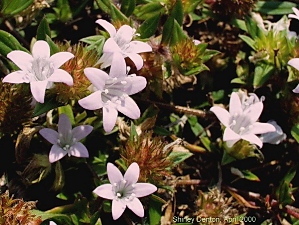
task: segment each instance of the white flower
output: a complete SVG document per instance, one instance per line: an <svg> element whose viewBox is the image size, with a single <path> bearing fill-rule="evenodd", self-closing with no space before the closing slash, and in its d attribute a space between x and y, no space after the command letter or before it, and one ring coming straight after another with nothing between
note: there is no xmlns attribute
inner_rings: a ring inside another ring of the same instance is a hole
<svg viewBox="0 0 299 225"><path fill-rule="evenodd" d="M263 143L267 143L274 144L276 145L280 143L284 140L286 139L286 135L283 131L281 127L275 121L271 120L273 121L269 121L266 123L272 124L275 128L276 130L274 132L270 132L262 134L260 137Z"/></svg>
<svg viewBox="0 0 299 225"><path fill-rule="evenodd" d="M290 60L289 59L288 64L298 70L299 70L299 58L294 58ZM295 93L299 93L299 83L294 90L293 88L293 92Z"/></svg>
<svg viewBox="0 0 299 225"><path fill-rule="evenodd" d="M214 106L210 109L218 118L222 124L226 127L224 132L223 139L226 143L228 147L232 147L238 140L243 139L250 142L262 147L262 141L255 135L270 132L274 132L275 128L273 125L265 123L256 122L258 119L263 109L263 105L262 101L257 102L244 107L237 93L233 92L231 95L229 106L229 112L223 108L218 106Z"/></svg>
<svg viewBox="0 0 299 225"><path fill-rule="evenodd" d="M158 189L155 185L147 183L137 183L139 176L140 171L139 167L137 163L132 163L127 170L124 177L117 167L111 163L107 163L107 172L110 184L104 184L96 188L93 192L99 196L103 198L112 200L112 215L114 220L117 220L123 213L126 208L127 207L134 212L137 216L142 217L144 216L144 210L142 204L138 198L146 196L153 193Z"/></svg>
<svg viewBox="0 0 299 225"><path fill-rule="evenodd" d="M55 222L51 221L50 221L49 225L57 225Z"/></svg>
<svg viewBox="0 0 299 225"><path fill-rule="evenodd" d="M147 83L145 78L134 74L127 76L125 63L120 53L115 53L113 59L109 75L105 72L99 69L93 68L87 68L83 70L85 74L92 84L91 88L94 93L78 101L81 106L86 109L91 110L95 110L103 107L103 125L106 132L110 132L115 125L118 115L118 111L122 113L132 119L136 119L140 117L140 112L139 108L133 99L128 96L138 92L144 89Z"/></svg>
<svg viewBox="0 0 299 225"><path fill-rule="evenodd" d="M39 132L43 137L53 145L50 151L49 156L49 161L52 163L62 158L67 154L77 157L84 157L86 158L90 156L85 146L79 141L84 138L89 134L90 134L93 129L93 127L89 125L83 125L77 126L73 130L69 119L64 113L59 116L58 127L58 132L52 129L48 128L42 128Z"/></svg>
<svg viewBox="0 0 299 225"><path fill-rule="evenodd" d="M138 70L142 68L143 64L143 60L141 56L136 53L148 52L152 51L152 47L143 42L139 41L131 41L135 34L135 29L127 25L121 26L117 32L115 28L111 23L99 18L96 22L104 28L110 34L110 38L106 41L103 47L103 54L98 63L102 63L101 68L105 68L111 65L114 52L118 52L122 54L123 58L129 57L134 63L137 69Z"/></svg>
<svg viewBox="0 0 299 225"><path fill-rule="evenodd" d="M70 74L63 70L58 68L63 64L70 59L74 57L73 53L65 52L60 52L50 56L50 49L48 43L39 39L33 46L31 55L26 52L18 50L12 51L6 56L15 63L21 70L13 72L4 77L3 82L14 83L30 83L31 92L33 96L37 102L44 103L45 90L51 88L54 82L61 82L65 83L70 86L73 85L73 80Z"/></svg>
<svg viewBox="0 0 299 225"><path fill-rule="evenodd" d="M297 8L293 7L292 8L292 9L295 14L290 14L289 13L288 18L293 18L299 20L299 10Z"/></svg>

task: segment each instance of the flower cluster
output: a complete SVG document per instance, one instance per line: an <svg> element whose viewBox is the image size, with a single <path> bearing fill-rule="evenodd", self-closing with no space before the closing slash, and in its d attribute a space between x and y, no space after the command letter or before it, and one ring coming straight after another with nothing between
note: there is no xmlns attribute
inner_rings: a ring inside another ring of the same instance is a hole
<svg viewBox="0 0 299 225"><path fill-rule="evenodd" d="M92 84L90 87L92 94L80 100L79 103L83 108L90 110L95 110L103 108L103 124L105 132L110 132L115 125L117 119L118 111L132 119L136 119L140 117L140 112L139 108L133 99L128 96L139 92L145 88L147 83L145 78L134 74L127 75L126 61L123 59L128 56L135 64L138 70L142 67L143 63L142 57L136 53L151 51L151 47L147 44L139 41L131 41L134 35L134 29L124 24L116 33L114 26L106 21L101 19L96 22L107 30L111 37L105 42L103 49L103 54L98 63L101 63L101 68L105 68L111 65L109 74L102 70L90 67L83 70L85 74Z"/></svg>
<svg viewBox="0 0 299 225"><path fill-rule="evenodd" d="M223 135L223 139L226 143L228 147L232 147L236 142L242 139L262 147L263 143L260 139L256 134L261 134L276 131L275 127L271 124L267 123L261 123L257 121L261 114L263 109L263 104L261 100L258 100L257 95L253 94L249 97L243 95L242 93L241 99L235 91L231 95L229 106L229 112L223 108L218 106L214 106L210 109L218 118L225 127L226 127Z"/></svg>
<svg viewBox="0 0 299 225"><path fill-rule="evenodd" d="M111 37L104 44L102 57L98 61L102 69L110 66L109 76L105 71L96 68L90 67L84 69L85 75L92 84L88 90L94 93L78 101L84 109L93 110L103 108L103 122L105 131L110 132L113 128L117 119L118 111L132 119L136 119L140 117L140 111L137 105L129 95L137 93L144 89L147 83L145 77L138 77L134 74L128 75L125 59L127 56L133 61L138 71L143 65L143 59L138 53L151 51L153 49L147 44L140 41L132 41L136 30L127 25L123 25L117 32L112 24L99 18L96 22L107 30ZM75 56L69 52L59 52L50 56L50 49L49 45L46 41L38 40L33 46L31 55L23 51L18 50L10 52L7 57L13 61L21 70L10 73L3 80L3 82L14 83L30 83L30 87L33 97L37 102L44 103L45 91L53 87L53 82L61 82L71 86L73 85L73 78L67 71L58 68Z"/></svg>

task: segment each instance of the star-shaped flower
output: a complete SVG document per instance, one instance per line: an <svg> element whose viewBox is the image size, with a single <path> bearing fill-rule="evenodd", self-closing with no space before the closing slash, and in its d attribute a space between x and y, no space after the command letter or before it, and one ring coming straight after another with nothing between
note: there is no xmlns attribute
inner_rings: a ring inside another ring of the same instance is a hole
<svg viewBox="0 0 299 225"><path fill-rule="evenodd" d="M70 86L73 85L73 80L70 74L63 70L58 68L63 64L70 59L74 57L73 53L65 52L61 52L54 54L50 57L50 48L47 42L40 40L35 42L32 49L32 56L26 52L18 50L12 51L6 56L15 63L21 70L16 71L11 73L4 77L3 82L14 83L30 83L31 92L33 96L37 102L44 103L45 90L51 88L54 82L62 82Z"/></svg>
<svg viewBox="0 0 299 225"><path fill-rule="evenodd" d="M135 34L135 29L127 25L121 26L117 32L115 28L111 23L99 18L96 22L104 28L110 34L110 38L106 41L103 47L103 54L98 63L101 63L101 68L105 68L111 65L114 52L118 52L122 54L123 58L129 57L134 63L137 69L138 70L142 68L143 64L143 60L141 56L136 53L148 52L152 51L151 46L143 42L139 41L131 41Z"/></svg>
<svg viewBox="0 0 299 225"><path fill-rule="evenodd" d="M58 132L52 129L48 128L42 128L39 132L43 137L53 145L50 151L49 156L49 161L52 163L61 159L67 154L69 156L82 157L86 158L90 156L85 146L79 141L89 135L93 129L93 127L89 125L82 125L78 126L73 129L69 119L64 113L59 116L58 127Z"/></svg>
<svg viewBox="0 0 299 225"><path fill-rule="evenodd" d="M91 89L94 93L78 101L81 106L86 109L91 110L95 110L103 107L103 125L106 132L110 132L113 128L116 122L118 114L118 111L122 113L132 119L136 119L140 117L140 112L139 108L133 99L128 96L138 92L144 89L147 83L145 78L134 74L127 76L125 63L120 53L115 53L113 59L109 75L105 72L99 69L93 68L87 68L83 70L85 74L92 84Z"/></svg>
<svg viewBox="0 0 299 225"><path fill-rule="evenodd" d="M107 171L110 184L104 184L96 188L93 192L99 196L103 198L112 200L112 215L114 220L117 220L123 213L127 207L134 212L137 216L142 217L144 216L144 210L142 204L138 198L146 196L153 193L158 189L155 185L147 183L137 183L140 171L138 164L134 162L129 167L126 172L124 177L118 168L111 163L107 163Z"/></svg>
<svg viewBox="0 0 299 225"><path fill-rule="evenodd" d="M257 102L244 106L241 101L237 93L233 92L231 95L229 106L229 112L223 108L218 106L214 106L210 109L218 118L222 124L226 127L224 132L223 139L226 143L228 147L232 147L238 140L243 139L260 147L262 147L262 141L255 135L270 132L274 132L275 128L272 124L256 122L261 114L263 109L263 105L262 101Z"/></svg>

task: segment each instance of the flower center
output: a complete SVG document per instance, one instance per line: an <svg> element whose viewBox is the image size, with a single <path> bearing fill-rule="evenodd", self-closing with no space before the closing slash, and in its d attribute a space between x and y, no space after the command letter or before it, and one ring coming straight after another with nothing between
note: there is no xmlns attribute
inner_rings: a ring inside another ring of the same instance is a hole
<svg viewBox="0 0 299 225"><path fill-rule="evenodd" d="M230 118L230 123L229 127L236 133L240 135L244 134L250 130L252 128L251 121L249 117L243 114L238 114L238 113L234 115L233 115L231 119Z"/></svg>
<svg viewBox="0 0 299 225"><path fill-rule="evenodd" d="M36 58L32 61L31 70L28 71L31 72L33 76L32 76L30 81L42 81L47 79L52 75L54 71L54 67L53 63L50 63L47 59L43 58Z"/></svg>
<svg viewBox="0 0 299 225"><path fill-rule="evenodd" d="M107 80L102 93L102 101L107 104L110 104L111 102L115 104L121 104L124 99L129 96L125 93L125 89L127 85L127 81L123 79L117 78L111 78Z"/></svg>
<svg viewBox="0 0 299 225"><path fill-rule="evenodd" d="M59 136L57 140L57 144L64 150L67 151L71 149L73 145L77 142L76 138L73 138L72 131L73 130L68 130L68 132L66 132L66 134L59 133Z"/></svg>
<svg viewBox="0 0 299 225"><path fill-rule="evenodd" d="M132 184L124 179L118 182L119 183L114 183L112 187L112 191L113 191L116 197L116 199L123 199L127 201L131 201L135 198L134 189L134 184Z"/></svg>

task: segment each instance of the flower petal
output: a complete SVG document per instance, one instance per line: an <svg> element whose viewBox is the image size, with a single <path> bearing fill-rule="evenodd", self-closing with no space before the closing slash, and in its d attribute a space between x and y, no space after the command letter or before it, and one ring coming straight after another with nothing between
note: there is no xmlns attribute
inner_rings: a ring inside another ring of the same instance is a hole
<svg viewBox="0 0 299 225"><path fill-rule="evenodd" d="M140 70L142 68L143 64L143 59L139 54L133 53L125 53L126 55L127 56L133 61L135 65L137 70Z"/></svg>
<svg viewBox="0 0 299 225"><path fill-rule="evenodd" d="M88 79L98 90L103 91L105 84L106 80L110 78L109 77L107 73L101 70L96 68L88 67L89 68L85 68L84 71L85 74Z"/></svg>
<svg viewBox="0 0 299 225"><path fill-rule="evenodd" d="M137 216L142 217L144 217L144 210L143 206L138 198L135 198L131 201L127 202L127 207L134 212Z"/></svg>
<svg viewBox="0 0 299 225"><path fill-rule="evenodd" d="M80 106L86 109L91 110L95 110L101 108L103 106L102 99L101 95L102 95L101 91L97 91L84 98L79 100L78 102Z"/></svg>
<svg viewBox="0 0 299 225"><path fill-rule="evenodd" d="M50 49L49 45L46 41L40 40L38 40L38 42L37 40L33 46L32 51L33 58L40 58L49 59L50 57Z"/></svg>
<svg viewBox="0 0 299 225"><path fill-rule="evenodd" d="M117 105L117 110L122 113L128 117L132 119L138 119L140 116L140 110L138 106L135 102L131 97L127 97L121 101L121 104Z"/></svg>
<svg viewBox="0 0 299 225"><path fill-rule="evenodd" d="M53 63L54 68L57 69L66 62L74 57L74 55L72 53L68 52L59 52L55 54L50 57L49 61Z"/></svg>
<svg viewBox="0 0 299 225"><path fill-rule="evenodd" d="M50 151L49 156L49 162L52 163L59 160L64 157L67 153L67 151L63 150L60 146L56 145L53 145Z"/></svg>
<svg viewBox="0 0 299 225"><path fill-rule="evenodd" d="M124 179L130 183L133 184L137 183L139 177L140 171L139 165L135 162L133 162L128 168L124 176Z"/></svg>
<svg viewBox="0 0 299 225"><path fill-rule="evenodd" d="M36 81L30 82L30 86L31 92L34 98L37 102L44 103L45 92L48 82L49 81L45 80L43 81Z"/></svg>
<svg viewBox="0 0 299 225"><path fill-rule="evenodd" d="M21 70L28 71L28 68L32 65L33 57L28 53L23 51L17 50L15 50L8 53L7 58L8 58L16 64Z"/></svg>
<svg viewBox="0 0 299 225"><path fill-rule="evenodd" d="M125 82L126 80L128 84L125 89L126 94L131 95L139 92L145 88L147 84L146 78L145 78L141 76L137 76L131 77L130 76L125 78Z"/></svg>
<svg viewBox="0 0 299 225"><path fill-rule="evenodd" d="M295 93L299 93L299 83L294 90L293 88L293 92Z"/></svg>
<svg viewBox="0 0 299 225"><path fill-rule="evenodd" d="M103 125L104 129L107 133L111 132L113 128L115 125L117 119L118 113L115 107L114 106L106 105L103 108Z"/></svg>
<svg viewBox="0 0 299 225"><path fill-rule="evenodd" d="M228 127L226 127L226 128L223 135L223 139L224 141L237 140L241 139L240 135L236 133L231 129Z"/></svg>
<svg viewBox="0 0 299 225"><path fill-rule="evenodd" d="M97 19L99 20L96 20L96 24L97 23L105 29L110 35L110 37L112 37L116 34L116 30L114 26L110 23L105 20L101 19Z"/></svg>
<svg viewBox="0 0 299 225"><path fill-rule="evenodd" d="M122 203L124 202L120 200L113 200L112 203L112 216L114 220L116 220L122 215L126 208L126 204Z"/></svg>
<svg viewBox="0 0 299 225"><path fill-rule="evenodd" d="M113 38L108 38L103 47L103 53L109 53L122 52L120 47L119 46L115 41Z"/></svg>
<svg viewBox="0 0 299 225"><path fill-rule="evenodd" d="M241 135L241 138L250 142L251 143L253 143L257 145L261 148L262 148L263 144L262 142L256 135L252 134L247 134L245 135Z"/></svg>
<svg viewBox="0 0 299 225"><path fill-rule="evenodd" d="M62 114L59 116L58 127L58 132L62 134L65 137L69 136L71 131L72 131L72 126L69 118L66 114Z"/></svg>
<svg viewBox="0 0 299 225"><path fill-rule="evenodd" d="M230 115L228 111L221 107L217 106L212 106L214 107L211 107L210 111L212 111L220 121L225 127L229 127L229 123Z"/></svg>
<svg viewBox="0 0 299 225"><path fill-rule="evenodd" d="M250 119L251 123L253 123L257 121L261 114L263 109L263 104L262 102L259 102L255 103L251 105L243 112L246 116L246 117Z"/></svg>
<svg viewBox="0 0 299 225"><path fill-rule="evenodd" d="M52 75L48 78L48 81L57 82L62 82L68 85L68 86L72 86L73 84L73 79L71 75L67 72L64 70L60 69L56 69Z"/></svg>
<svg viewBox="0 0 299 225"><path fill-rule="evenodd" d="M151 194L155 192L156 190L157 192L157 187L155 185L147 183L136 183L135 186L134 190L134 194L135 194L137 198L146 196Z"/></svg>
<svg viewBox="0 0 299 225"><path fill-rule="evenodd" d="M126 71L126 64L124 59L121 53L116 52L116 53L113 54L113 57L109 74L110 77L117 77L115 78L121 77L125 77L127 76Z"/></svg>
<svg viewBox="0 0 299 225"><path fill-rule="evenodd" d="M114 39L117 43L119 46L123 46L127 44L129 44L132 39L135 32L135 29L127 25L122 25L124 26L121 26L114 37Z"/></svg>
<svg viewBox="0 0 299 225"><path fill-rule="evenodd" d="M59 138L58 133L58 132L52 129L46 128L44 128L39 131L40 135L44 137L47 141L54 145L55 143L56 145Z"/></svg>
<svg viewBox="0 0 299 225"><path fill-rule="evenodd" d="M234 92L231 94L229 106L229 111L230 115L240 114L242 111L242 106L241 101L237 93L235 92Z"/></svg>
<svg viewBox="0 0 299 225"><path fill-rule="evenodd" d="M27 77L26 76L26 72L24 72L20 70L18 71L16 71L9 74L4 77L2 81L3 83L7 82L8 83L17 83L15 84L24 83L29 83L29 81Z"/></svg>
<svg viewBox="0 0 299 225"><path fill-rule="evenodd" d="M97 63L97 64L101 64L101 66L99 67L104 68L105 68L111 65L113 56L113 53L109 53L111 52L107 53L103 53L103 54Z"/></svg>
<svg viewBox="0 0 299 225"><path fill-rule="evenodd" d="M71 146L71 150L69 152L72 156L79 157L88 158L89 156L89 154L87 148L80 142L76 142L75 144Z"/></svg>
<svg viewBox="0 0 299 225"><path fill-rule="evenodd" d="M293 67L298 70L299 70L299 58L294 58L288 61L288 65L289 65Z"/></svg>
<svg viewBox="0 0 299 225"><path fill-rule="evenodd" d="M266 123L254 122L256 123L252 124L252 128L249 131L250 133L255 134L261 134L271 132L275 132L276 130L274 126L272 124Z"/></svg>
<svg viewBox="0 0 299 225"><path fill-rule="evenodd" d="M93 192L99 196L106 199L113 200L115 197L115 195L112 189L114 187L110 184L104 184L102 185L97 187Z"/></svg>
<svg viewBox="0 0 299 225"><path fill-rule="evenodd" d="M76 127L72 130L73 138L76 138L77 141L79 141L84 138L88 135L90 134L93 129L93 127L89 125L81 125Z"/></svg>
<svg viewBox="0 0 299 225"><path fill-rule="evenodd" d="M152 51L152 47L148 44L144 42L138 41L132 41L129 43L129 47L126 50L127 53L137 53L150 52Z"/></svg>
<svg viewBox="0 0 299 225"><path fill-rule="evenodd" d="M107 166L107 171L109 182L113 185L115 183L117 183L123 180L123 176L119 169L113 164L112 163L108 163Z"/></svg>

